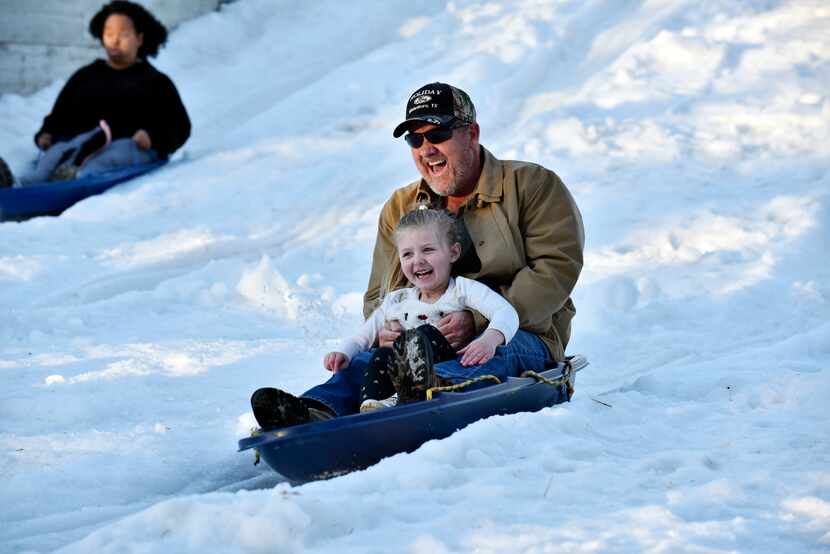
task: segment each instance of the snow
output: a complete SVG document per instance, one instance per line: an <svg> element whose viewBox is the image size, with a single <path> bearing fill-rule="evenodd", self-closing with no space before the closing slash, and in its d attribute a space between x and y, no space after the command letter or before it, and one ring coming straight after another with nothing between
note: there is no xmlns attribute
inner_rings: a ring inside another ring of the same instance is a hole
<svg viewBox="0 0 830 554"><path fill-rule="evenodd" d="M745 0L615 2L610 0L482 2L472 0L356 3L243 0L178 28L156 63L175 80L194 122L193 137L168 167L74 206L60 217L0 224L0 552L528 552L830 552L830 263L830 10L822 0L779 1ZM273 385L298 393L326 378L322 355L358 326L379 208L392 191L417 177L405 145L390 136L411 91L435 79L465 88L477 104L483 144L499 157L532 160L555 170L570 187L583 213L587 234L586 266L574 295L578 312L569 351L589 357L572 402L542 411L492 418L348 476L294 487L235 447L253 424L247 399L256 387ZM31 138L63 83L56 83L29 97L0 96L0 153L18 172L34 153Z"/></svg>

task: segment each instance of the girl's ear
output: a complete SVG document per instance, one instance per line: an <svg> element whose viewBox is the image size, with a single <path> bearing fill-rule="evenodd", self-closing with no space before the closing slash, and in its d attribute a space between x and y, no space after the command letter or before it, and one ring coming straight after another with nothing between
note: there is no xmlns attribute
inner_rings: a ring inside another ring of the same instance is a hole
<svg viewBox="0 0 830 554"><path fill-rule="evenodd" d="M461 252L461 247L460 243L456 242L450 246L451 260L452 263L456 262L460 258Z"/></svg>

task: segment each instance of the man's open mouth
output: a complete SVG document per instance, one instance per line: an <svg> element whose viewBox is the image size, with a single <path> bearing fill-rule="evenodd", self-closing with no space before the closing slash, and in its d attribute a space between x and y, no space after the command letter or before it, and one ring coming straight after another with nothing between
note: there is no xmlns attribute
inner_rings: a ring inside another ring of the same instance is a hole
<svg viewBox="0 0 830 554"><path fill-rule="evenodd" d="M447 166L447 162L446 158L441 160L437 160L431 161L426 162L427 167L429 168L429 172L434 175L437 175L443 172L443 171Z"/></svg>

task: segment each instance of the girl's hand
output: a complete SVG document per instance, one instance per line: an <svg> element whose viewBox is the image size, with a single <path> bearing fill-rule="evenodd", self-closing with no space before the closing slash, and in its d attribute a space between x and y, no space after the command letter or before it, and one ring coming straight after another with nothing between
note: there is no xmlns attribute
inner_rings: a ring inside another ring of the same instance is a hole
<svg viewBox="0 0 830 554"><path fill-rule="evenodd" d="M347 366L349 362L349 358L344 353L338 352L329 352L324 358L323 365L328 370L335 373L340 369Z"/></svg>
<svg viewBox="0 0 830 554"><path fill-rule="evenodd" d="M458 353L463 355L460 363L464 366L480 365L492 359L495 353L496 347L505 343L504 335L499 331L492 329L488 329L478 338L471 342L465 347L459 350Z"/></svg>
<svg viewBox="0 0 830 554"><path fill-rule="evenodd" d="M391 347L396 338L398 337L403 329L399 321L395 320L385 321L383 328L378 332L378 347Z"/></svg>

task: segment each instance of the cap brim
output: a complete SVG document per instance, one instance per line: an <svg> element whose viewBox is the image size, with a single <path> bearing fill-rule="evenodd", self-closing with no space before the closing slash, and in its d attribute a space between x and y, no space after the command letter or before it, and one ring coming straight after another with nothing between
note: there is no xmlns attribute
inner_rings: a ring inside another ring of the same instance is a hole
<svg viewBox="0 0 830 554"><path fill-rule="evenodd" d="M421 117L409 118L398 125L393 132L393 137L398 138L399 137L416 125L429 124L439 125L439 126L448 124L455 120L455 116L451 115L442 116L430 115L426 115Z"/></svg>

